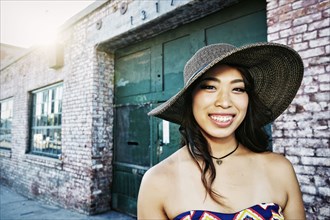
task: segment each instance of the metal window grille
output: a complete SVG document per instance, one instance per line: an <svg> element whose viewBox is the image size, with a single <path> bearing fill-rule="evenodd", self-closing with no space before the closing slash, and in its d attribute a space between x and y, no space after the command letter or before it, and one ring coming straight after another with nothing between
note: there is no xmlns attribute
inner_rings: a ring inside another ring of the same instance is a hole
<svg viewBox="0 0 330 220"><path fill-rule="evenodd" d="M7 100L0 101L0 119L1 117L0 126L0 148L10 148L11 146L11 141L12 137L11 132L12 127L13 107L13 100L11 99L5 99Z"/></svg>
<svg viewBox="0 0 330 220"><path fill-rule="evenodd" d="M32 116L31 121L31 125L30 153L54 158L60 158L61 154L62 146L62 135L61 131L62 119L62 96L63 88L62 84L57 84L57 85L33 92Z"/></svg>

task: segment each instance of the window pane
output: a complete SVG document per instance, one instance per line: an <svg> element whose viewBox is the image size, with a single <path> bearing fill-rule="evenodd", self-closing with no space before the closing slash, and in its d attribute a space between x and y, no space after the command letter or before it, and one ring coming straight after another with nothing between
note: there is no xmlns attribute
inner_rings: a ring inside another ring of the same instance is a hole
<svg viewBox="0 0 330 220"><path fill-rule="evenodd" d="M0 147L4 147L7 148L11 147L11 130L12 126L13 108L13 100L11 99L6 99L8 100L0 101L0 121L1 119L0 126Z"/></svg>
<svg viewBox="0 0 330 220"><path fill-rule="evenodd" d="M35 100L37 100L35 105L33 105L33 113L32 118L34 118L31 129L31 144L30 153L57 158L58 158L61 153L61 115L62 85L58 85L55 87L47 88L43 90L37 92L33 94Z"/></svg>

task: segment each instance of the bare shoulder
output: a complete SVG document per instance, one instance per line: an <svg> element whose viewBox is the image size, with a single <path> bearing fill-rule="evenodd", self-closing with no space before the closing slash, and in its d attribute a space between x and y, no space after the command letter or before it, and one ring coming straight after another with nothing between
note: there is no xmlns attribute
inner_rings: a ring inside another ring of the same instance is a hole
<svg viewBox="0 0 330 220"><path fill-rule="evenodd" d="M269 169L270 169L275 173L282 174L290 174L288 173L294 174L293 166L292 165L290 161L284 156L278 153L270 152L261 153L263 161L268 164Z"/></svg>
<svg viewBox="0 0 330 220"><path fill-rule="evenodd" d="M144 175L141 183L138 198L138 219L146 219L150 218L163 219L167 218L166 214L164 210L164 203L168 195L171 190L171 186L175 186L175 184L171 184L175 181L176 175L177 175L175 171L177 166L178 166L179 160L178 158L182 157L183 149L180 149L169 157L158 164L149 169Z"/></svg>
<svg viewBox="0 0 330 220"><path fill-rule="evenodd" d="M264 159L270 162L269 168L273 175L274 180L277 184L279 188L278 189L279 192L282 191L286 193L286 201L282 208L283 208L285 218L292 219L305 219L305 214L302 196L298 180L293 166L287 158L282 155L275 153L264 153Z"/></svg>
<svg viewBox="0 0 330 220"><path fill-rule="evenodd" d="M153 183L153 185L159 185L159 184L163 185L168 181L172 181L175 176L176 172L175 172L179 162L181 162L180 158L182 158L182 155L186 154L183 152L186 150L182 148L177 151L164 160L149 169L145 174L143 178L144 181Z"/></svg>
<svg viewBox="0 0 330 220"><path fill-rule="evenodd" d="M162 194L167 195L167 192L171 190L170 186L173 186L173 183L178 175L179 175L179 171L178 167L186 160L191 160L188 156L187 149L183 147L171 155L167 158L156 165L152 167L144 174L141 185L141 189L145 188L149 192L153 192L151 191L157 192L158 196L162 196Z"/></svg>

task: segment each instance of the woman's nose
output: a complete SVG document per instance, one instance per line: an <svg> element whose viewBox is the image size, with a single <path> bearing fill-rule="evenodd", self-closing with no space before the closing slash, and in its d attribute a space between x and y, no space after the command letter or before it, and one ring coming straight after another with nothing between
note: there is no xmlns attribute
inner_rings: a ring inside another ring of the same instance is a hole
<svg viewBox="0 0 330 220"><path fill-rule="evenodd" d="M219 93L216 100L215 105L218 107L224 108L224 109L228 108L232 106L232 104L230 96L227 92L219 92Z"/></svg>

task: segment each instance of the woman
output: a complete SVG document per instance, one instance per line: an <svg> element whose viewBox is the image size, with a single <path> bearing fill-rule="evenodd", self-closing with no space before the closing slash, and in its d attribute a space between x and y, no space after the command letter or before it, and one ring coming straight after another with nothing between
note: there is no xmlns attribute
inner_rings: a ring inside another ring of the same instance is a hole
<svg viewBox="0 0 330 220"><path fill-rule="evenodd" d="M273 121L289 106L299 88L303 75L303 66L301 58L295 51L283 45L268 43L260 43L237 48L227 44L215 44L204 47L198 51L187 63L184 70L185 87L169 100L153 110L149 114L181 125L180 131L183 138L183 147L166 159L149 170L143 178L139 192L138 205L138 219L285 219L305 219L305 215L301 193L295 173L291 164L285 157L267 150L268 138L262 127Z"/></svg>

